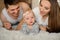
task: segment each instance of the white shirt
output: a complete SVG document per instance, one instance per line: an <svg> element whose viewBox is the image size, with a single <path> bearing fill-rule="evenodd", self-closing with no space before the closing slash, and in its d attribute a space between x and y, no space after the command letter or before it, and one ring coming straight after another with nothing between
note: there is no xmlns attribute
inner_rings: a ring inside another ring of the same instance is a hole
<svg viewBox="0 0 60 40"><path fill-rule="evenodd" d="M33 11L35 15L37 23L41 25L46 25L44 26L48 25L48 16L44 22L42 19L42 15L41 17L39 7L37 7L33 9Z"/></svg>

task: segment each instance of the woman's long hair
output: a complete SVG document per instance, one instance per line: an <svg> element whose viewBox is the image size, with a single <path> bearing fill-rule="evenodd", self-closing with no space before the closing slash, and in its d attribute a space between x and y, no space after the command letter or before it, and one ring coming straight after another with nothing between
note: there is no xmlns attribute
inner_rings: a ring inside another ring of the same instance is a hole
<svg viewBox="0 0 60 40"><path fill-rule="evenodd" d="M51 32L60 32L60 8L58 4L57 0L49 0L51 4L51 9L49 14L48 25L48 29L49 27L48 31Z"/></svg>

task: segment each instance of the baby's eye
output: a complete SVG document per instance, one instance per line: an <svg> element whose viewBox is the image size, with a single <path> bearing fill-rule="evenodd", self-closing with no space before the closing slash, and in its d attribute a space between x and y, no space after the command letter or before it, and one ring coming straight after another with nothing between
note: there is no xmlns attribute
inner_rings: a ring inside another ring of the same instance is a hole
<svg viewBox="0 0 60 40"><path fill-rule="evenodd" d="M33 18L35 17L30 17Z"/></svg>
<svg viewBox="0 0 60 40"><path fill-rule="evenodd" d="M28 20L30 18L25 18Z"/></svg>

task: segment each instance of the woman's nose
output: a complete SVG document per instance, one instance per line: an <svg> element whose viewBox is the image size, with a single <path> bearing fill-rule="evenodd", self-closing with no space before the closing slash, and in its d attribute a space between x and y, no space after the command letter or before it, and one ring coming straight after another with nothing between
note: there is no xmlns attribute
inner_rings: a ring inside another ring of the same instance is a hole
<svg viewBox="0 0 60 40"><path fill-rule="evenodd" d="M40 11L44 11L44 8L41 8Z"/></svg>

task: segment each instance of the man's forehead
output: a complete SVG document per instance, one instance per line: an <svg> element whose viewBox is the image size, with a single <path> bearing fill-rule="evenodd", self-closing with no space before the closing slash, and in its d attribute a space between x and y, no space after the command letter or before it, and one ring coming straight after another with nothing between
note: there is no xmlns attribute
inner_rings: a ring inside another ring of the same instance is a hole
<svg viewBox="0 0 60 40"><path fill-rule="evenodd" d="M13 9L17 8L18 7L19 7L18 3L17 5L8 5L8 8Z"/></svg>

